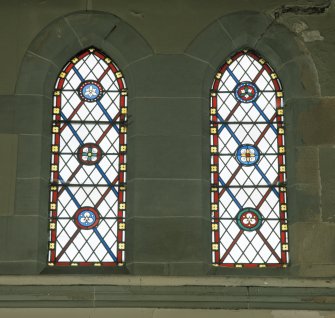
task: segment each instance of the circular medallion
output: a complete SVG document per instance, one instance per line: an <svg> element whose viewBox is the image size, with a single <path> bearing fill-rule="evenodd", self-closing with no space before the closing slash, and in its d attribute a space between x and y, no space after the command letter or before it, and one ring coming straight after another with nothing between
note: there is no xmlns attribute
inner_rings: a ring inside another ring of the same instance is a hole
<svg viewBox="0 0 335 318"><path fill-rule="evenodd" d="M236 86L234 91L235 97L238 100L243 103L250 103L254 101L258 98L258 89L256 85L250 82L242 82Z"/></svg>
<svg viewBox="0 0 335 318"><path fill-rule="evenodd" d="M78 158L79 162L85 165L93 165L98 164L102 157L102 151L100 147L96 144L92 143L88 143L79 147L77 153Z"/></svg>
<svg viewBox="0 0 335 318"><path fill-rule="evenodd" d="M84 81L79 87L79 95L82 100L89 102L93 102L98 100L102 97L103 91L101 84L95 81Z"/></svg>
<svg viewBox="0 0 335 318"><path fill-rule="evenodd" d="M88 207L83 207L79 209L78 209L74 216L74 221L78 228L86 230L91 229L97 226L99 222L100 219L99 214L94 208Z"/></svg>
<svg viewBox="0 0 335 318"><path fill-rule="evenodd" d="M244 145L239 146L237 150L236 151L235 157L239 163L245 166L251 166L257 163L259 159L260 155L260 151L259 150L256 146L244 144Z"/></svg>
<svg viewBox="0 0 335 318"><path fill-rule="evenodd" d="M240 210L237 215L236 217L237 223L240 228L241 229L247 231L252 231L256 230L260 228L262 224L262 219L263 219L261 214L258 210L251 208L245 208L241 210Z"/></svg>

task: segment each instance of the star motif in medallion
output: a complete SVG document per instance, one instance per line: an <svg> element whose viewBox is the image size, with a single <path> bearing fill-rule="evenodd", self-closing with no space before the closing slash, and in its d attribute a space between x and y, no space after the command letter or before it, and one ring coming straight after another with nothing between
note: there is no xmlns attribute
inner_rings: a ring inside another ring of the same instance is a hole
<svg viewBox="0 0 335 318"><path fill-rule="evenodd" d="M96 88L94 88L91 84L87 89L86 87L85 94L86 95L90 96L88 97L97 96Z"/></svg>

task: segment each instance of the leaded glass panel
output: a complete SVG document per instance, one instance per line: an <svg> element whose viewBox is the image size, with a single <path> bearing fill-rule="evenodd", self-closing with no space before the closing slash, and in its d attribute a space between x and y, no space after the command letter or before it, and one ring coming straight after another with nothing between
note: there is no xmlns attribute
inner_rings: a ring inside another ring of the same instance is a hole
<svg viewBox="0 0 335 318"><path fill-rule="evenodd" d="M211 207L212 229L212 263L217 266L238 267L276 267L285 266L288 262L288 249L285 152L284 135L283 97L282 86L275 72L266 61L251 50L243 50L228 59L217 73L212 86L210 108L211 172Z"/></svg>
<svg viewBox="0 0 335 318"><path fill-rule="evenodd" d="M126 171L127 91L122 73L109 57L94 48L90 48L80 53L69 61L60 73L55 86L53 101L52 145L49 223L49 247L48 262L49 266L105 266L122 265L125 257L125 241Z"/></svg>

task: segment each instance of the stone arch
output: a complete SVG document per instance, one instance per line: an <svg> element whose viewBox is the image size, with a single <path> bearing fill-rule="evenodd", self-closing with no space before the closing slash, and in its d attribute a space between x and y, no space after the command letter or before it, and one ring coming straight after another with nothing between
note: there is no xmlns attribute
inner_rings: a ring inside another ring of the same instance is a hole
<svg viewBox="0 0 335 318"><path fill-rule="evenodd" d="M79 11L59 18L48 25L38 34L29 46L22 61L15 91L16 94L32 94L50 96L54 82L58 72L70 57L85 48L93 45L111 55L121 68L127 72L129 65L142 58L152 55L152 49L144 39L131 27L128 24L117 17L109 13L93 11ZM131 75L129 75L127 80L131 80ZM34 81L29 80L34 77Z"/></svg>
<svg viewBox="0 0 335 318"><path fill-rule="evenodd" d="M302 41L298 39L294 33L269 16L262 13L250 11L230 13L218 19L202 31L189 45L185 53L208 63L208 74L204 79L204 91L208 88L208 82L216 70L231 53L246 48L256 49L259 53L270 61L284 83L284 89L286 92L286 98L295 97L303 97L320 96L320 90L317 71L310 54Z"/></svg>

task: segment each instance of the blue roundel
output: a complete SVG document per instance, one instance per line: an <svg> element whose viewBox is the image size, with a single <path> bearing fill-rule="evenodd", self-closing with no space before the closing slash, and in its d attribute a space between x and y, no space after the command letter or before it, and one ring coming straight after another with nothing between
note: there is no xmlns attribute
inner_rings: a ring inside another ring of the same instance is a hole
<svg viewBox="0 0 335 318"><path fill-rule="evenodd" d="M101 84L95 81L87 81L83 83L82 83L79 88L79 94L82 100L89 102L92 102L98 100L102 97L103 91Z"/></svg>
<svg viewBox="0 0 335 318"><path fill-rule="evenodd" d="M259 149L256 147L252 145L242 145L237 149L236 154L236 158L238 162L242 165L247 166L251 166L257 163L259 159L260 155Z"/></svg>
<svg viewBox="0 0 335 318"><path fill-rule="evenodd" d="M82 225L84 227L89 227L94 224L96 220L96 216L92 211L88 210L83 210L78 214L77 219L81 226Z"/></svg>

